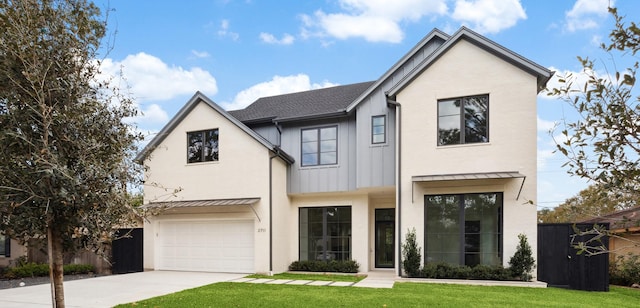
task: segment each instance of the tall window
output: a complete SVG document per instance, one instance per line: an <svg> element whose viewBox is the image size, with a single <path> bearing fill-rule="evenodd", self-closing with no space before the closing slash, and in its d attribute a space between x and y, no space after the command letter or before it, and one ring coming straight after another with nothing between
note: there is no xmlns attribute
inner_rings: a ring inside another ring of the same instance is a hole
<svg viewBox="0 0 640 308"><path fill-rule="evenodd" d="M502 207L503 201L502 193L482 193L480 194L448 195L431 195L425 196L425 252L426 262L443 262L454 264L473 266L478 265L502 265Z"/></svg>
<svg viewBox="0 0 640 308"><path fill-rule="evenodd" d="M218 129L214 129L208 130L190 132L187 133L187 153L188 163L194 163L212 161L218 161Z"/></svg>
<svg viewBox="0 0 640 308"><path fill-rule="evenodd" d="M489 141L488 130L488 107L489 99L488 95L481 95L442 100L438 101L438 145L466 144L471 143L480 143Z"/></svg>
<svg viewBox="0 0 640 308"><path fill-rule="evenodd" d="M325 127L302 130L301 135L301 165L304 166L327 165L337 164L337 126L328 126L330 127Z"/></svg>
<svg viewBox="0 0 640 308"><path fill-rule="evenodd" d="M10 239L6 236L1 233L0 234L0 256L9 257L10 255Z"/></svg>
<svg viewBox="0 0 640 308"><path fill-rule="evenodd" d="M352 248L351 245L351 206L342 206L340 207L325 207L299 208L299 256L300 260L350 260Z"/></svg>
<svg viewBox="0 0 640 308"><path fill-rule="evenodd" d="M386 116L382 115L378 116L373 116L372 119L372 142L373 144L384 143L386 142Z"/></svg>

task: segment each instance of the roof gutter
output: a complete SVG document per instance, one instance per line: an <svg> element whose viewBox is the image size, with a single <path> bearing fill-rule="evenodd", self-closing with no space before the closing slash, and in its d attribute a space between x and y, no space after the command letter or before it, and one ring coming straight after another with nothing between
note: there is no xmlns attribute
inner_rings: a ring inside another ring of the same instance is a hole
<svg viewBox="0 0 640 308"><path fill-rule="evenodd" d="M397 240L397 252L398 256L395 261L398 273L398 276L402 276L402 260L401 262L402 254L402 223L401 216L402 212L401 185L401 135L401 104L396 101L391 99L387 96L386 98L388 107L394 106L396 110L396 157L395 162L396 166L396 177L395 181L396 185L396 218L397 224L396 228Z"/></svg>

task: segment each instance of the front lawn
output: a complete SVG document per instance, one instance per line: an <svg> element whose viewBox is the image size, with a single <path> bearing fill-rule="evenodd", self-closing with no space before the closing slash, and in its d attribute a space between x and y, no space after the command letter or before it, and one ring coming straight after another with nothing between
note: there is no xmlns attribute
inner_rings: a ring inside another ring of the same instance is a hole
<svg viewBox="0 0 640 308"><path fill-rule="evenodd" d="M612 286L610 292L591 292L549 288L498 287L412 283L396 283L394 289L381 289L349 287L279 285L225 282L209 285L134 303L124 304L116 307L428 307L432 306L447 307L640 307L640 291L636 290Z"/></svg>

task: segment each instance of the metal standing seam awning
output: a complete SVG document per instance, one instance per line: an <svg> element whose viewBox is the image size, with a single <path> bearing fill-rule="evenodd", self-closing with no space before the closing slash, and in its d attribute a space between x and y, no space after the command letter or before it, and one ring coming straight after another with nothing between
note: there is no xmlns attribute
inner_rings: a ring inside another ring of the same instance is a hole
<svg viewBox="0 0 640 308"><path fill-rule="evenodd" d="M527 176L515 171L507 171L505 172L493 172L471 173L449 174L428 175L416 176L412 176L412 183L421 182L431 182L454 181L483 180L496 179L510 179L523 178L516 200L518 200ZM413 183L412 185L412 202L413 200Z"/></svg>
<svg viewBox="0 0 640 308"><path fill-rule="evenodd" d="M253 205L260 201L260 198L239 198L235 199L221 199L199 200L177 201L153 202L147 204L140 207L143 209L169 209L178 208L199 207L222 206L248 206L254 213L260 222L261 220L256 211Z"/></svg>

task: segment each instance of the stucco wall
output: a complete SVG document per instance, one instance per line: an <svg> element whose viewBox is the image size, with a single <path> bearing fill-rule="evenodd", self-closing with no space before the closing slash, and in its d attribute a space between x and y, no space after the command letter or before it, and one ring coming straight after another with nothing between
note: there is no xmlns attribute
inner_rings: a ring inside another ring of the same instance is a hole
<svg viewBox="0 0 640 308"><path fill-rule="evenodd" d="M269 252L269 175L270 151L251 136L206 104L200 102L151 154L145 163L149 168L146 173L145 202L239 198L260 198L259 202L253 205L255 212L243 205L231 210L214 208L188 209L172 212L166 212L159 216L151 217L145 221L144 232L144 268L154 268L154 243L158 221L164 219L178 219L182 220L197 219L254 219L255 235L255 268L257 272L269 272ZM219 161L187 164L187 132L219 128ZM288 201L286 197L286 164L275 158L274 166L275 172L274 182L278 191L275 195L276 206L288 208ZM181 189L174 197L171 193L173 189Z"/></svg>
<svg viewBox="0 0 640 308"><path fill-rule="evenodd" d="M402 221L401 232L406 233L407 228L415 226L419 243L424 243L424 194L434 194L485 192L504 192L503 246L503 264L507 265L509 259L515 251L518 233L526 234L533 250L537 250L536 207L528 202L536 203L536 78L465 40L461 40L398 94L396 99L402 106L402 143L401 154L402 166L401 175ZM442 146L437 146L437 100L480 94L489 94L489 143ZM412 182L412 176L444 174L495 172L500 171L517 171L526 176L520 197L516 200L522 179L491 181L448 182L430 186Z"/></svg>

